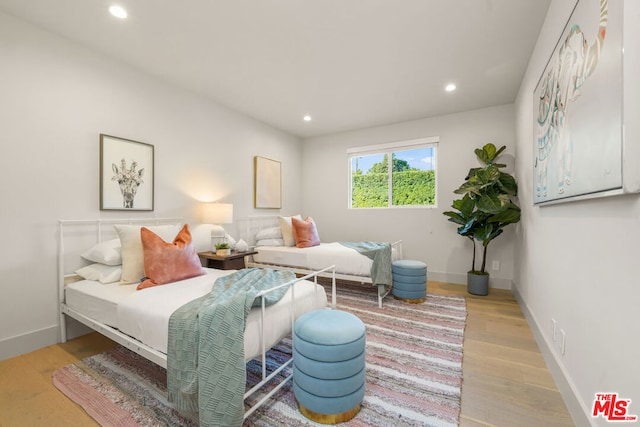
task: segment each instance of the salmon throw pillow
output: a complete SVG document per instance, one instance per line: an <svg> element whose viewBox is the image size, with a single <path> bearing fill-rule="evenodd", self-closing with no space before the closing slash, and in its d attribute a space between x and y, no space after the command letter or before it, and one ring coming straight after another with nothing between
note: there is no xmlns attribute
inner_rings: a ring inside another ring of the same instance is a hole
<svg viewBox="0 0 640 427"><path fill-rule="evenodd" d="M292 226L295 243L297 248L306 248L320 245L320 241L315 223L311 217L306 217L305 220L300 220L294 217L292 219Z"/></svg>
<svg viewBox="0 0 640 427"><path fill-rule="evenodd" d="M144 227L141 228L141 238L144 255L144 270L146 279L137 286L138 290L182 280L204 274L199 258L192 242L192 238L186 223L170 244L150 230Z"/></svg>

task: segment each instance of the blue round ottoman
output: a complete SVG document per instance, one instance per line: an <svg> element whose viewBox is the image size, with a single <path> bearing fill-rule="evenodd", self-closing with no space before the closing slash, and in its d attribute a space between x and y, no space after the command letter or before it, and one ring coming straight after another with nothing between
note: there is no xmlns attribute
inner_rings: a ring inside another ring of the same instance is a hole
<svg viewBox="0 0 640 427"><path fill-rule="evenodd" d="M343 311L322 309L306 313L295 321L293 331L293 381L294 395L302 414L313 421L325 424L334 424L350 420L358 413L365 393L365 346L366 340L364 323L354 315Z"/></svg>
<svg viewBox="0 0 640 427"><path fill-rule="evenodd" d="M413 260L397 260L392 263L392 273L393 281L392 294L397 299L412 303L420 303L424 302L426 298L427 276L427 267L425 263Z"/></svg>

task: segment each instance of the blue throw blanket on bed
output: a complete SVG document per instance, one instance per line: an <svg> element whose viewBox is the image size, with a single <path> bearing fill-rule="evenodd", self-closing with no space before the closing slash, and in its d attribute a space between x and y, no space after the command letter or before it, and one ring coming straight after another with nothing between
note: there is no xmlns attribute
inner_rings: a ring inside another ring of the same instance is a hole
<svg viewBox="0 0 640 427"><path fill-rule="evenodd" d="M371 278L374 285L392 285L392 268L391 270L392 256L391 245L388 243L368 242L341 242L342 245L351 248L373 260L371 271Z"/></svg>
<svg viewBox="0 0 640 427"><path fill-rule="evenodd" d="M200 426L241 426L243 421L246 377L246 363L244 353L244 332L246 319L252 306L259 305L261 299L255 297L259 292L295 279L294 273L287 271L276 271L269 269L245 269L217 279L210 294L185 304L171 315L169 324L167 368L167 382L168 400L183 412L199 412ZM273 304L281 299L289 287L284 287L266 295L266 305Z"/></svg>

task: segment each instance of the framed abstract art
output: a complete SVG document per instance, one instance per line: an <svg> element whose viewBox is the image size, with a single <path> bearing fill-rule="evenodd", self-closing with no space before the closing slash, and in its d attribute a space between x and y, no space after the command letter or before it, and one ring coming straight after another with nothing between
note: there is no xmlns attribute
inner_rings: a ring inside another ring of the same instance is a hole
<svg viewBox="0 0 640 427"><path fill-rule="evenodd" d="M255 156L254 159L254 207L259 208L280 209L282 205L281 170L281 162L263 157Z"/></svg>
<svg viewBox="0 0 640 427"><path fill-rule="evenodd" d="M622 2L611 2L607 0L578 0L535 88L533 97L534 159L533 196L535 204L553 203L623 193L623 70L622 65L623 29Z"/></svg>

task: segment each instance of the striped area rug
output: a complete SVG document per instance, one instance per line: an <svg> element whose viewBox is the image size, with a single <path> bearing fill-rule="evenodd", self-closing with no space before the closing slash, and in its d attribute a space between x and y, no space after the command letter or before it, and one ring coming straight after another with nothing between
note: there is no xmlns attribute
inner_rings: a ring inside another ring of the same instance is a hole
<svg viewBox="0 0 640 427"><path fill-rule="evenodd" d="M387 297L382 309L378 308L374 290L369 287L338 285L338 309L350 312L362 319L367 328L366 357L366 394L360 412L350 421L342 425L355 426L456 426L459 422L462 369L462 348L466 314L464 297L429 294L424 304L410 304ZM193 420L183 417L170 407L166 400L166 372L162 369L120 346L112 350L89 358L56 371L53 375L54 384L102 425L198 425ZM290 381L277 392L275 396L248 418L244 426L317 426L298 412ZM291 356L291 340L285 339L268 353L267 367L270 371ZM258 382L260 375L260 361L252 361L247 364L247 386ZM246 401L250 405L278 384L279 378L261 392Z"/></svg>

